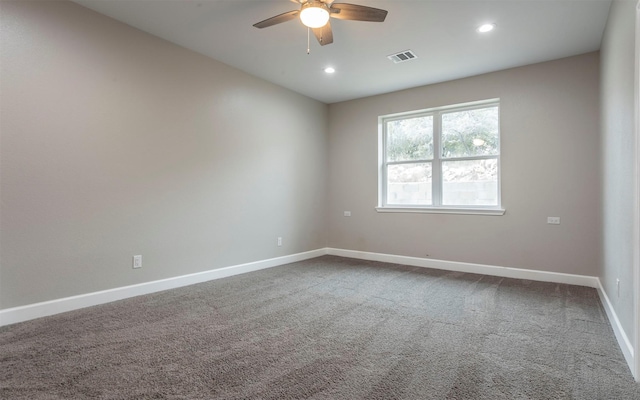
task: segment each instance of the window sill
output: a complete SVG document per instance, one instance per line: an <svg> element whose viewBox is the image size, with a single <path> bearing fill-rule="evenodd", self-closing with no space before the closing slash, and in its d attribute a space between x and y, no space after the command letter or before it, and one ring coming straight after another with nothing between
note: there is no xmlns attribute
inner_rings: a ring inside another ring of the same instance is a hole
<svg viewBox="0 0 640 400"><path fill-rule="evenodd" d="M432 207L376 207L376 211L382 213L420 213L443 214L455 214L478 215L483 215L500 216L505 214L506 210L501 208L462 208Z"/></svg>

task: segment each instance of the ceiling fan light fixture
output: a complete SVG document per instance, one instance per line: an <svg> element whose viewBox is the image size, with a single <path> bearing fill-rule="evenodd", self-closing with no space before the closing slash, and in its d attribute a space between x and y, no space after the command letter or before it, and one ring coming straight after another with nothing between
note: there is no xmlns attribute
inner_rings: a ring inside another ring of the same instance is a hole
<svg viewBox="0 0 640 400"><path fill-rule="evenodd" d="M332 0L291 0L300 5L299 9L289 11L269 18L252 25L256 28L261 29L299 18L302 24L307 27L307 38L311 37L311 31L321 46L333 43L333 34L330 22L330 18L334 18L342 20L376 22L383 22L388 14L387 10L353 4L341 3L337 3ZM307 53L309 53L309 46L307 46Z"/></svg>
<svg viewBox="0 0 640 400"><path fill-rule="evenodd" d="M300 14L300 19L303 24L308 27L313 29L322 27L326 25L329 20L330 16L329 12L324 4L324 3L314 1L306 3Z"/></svg>

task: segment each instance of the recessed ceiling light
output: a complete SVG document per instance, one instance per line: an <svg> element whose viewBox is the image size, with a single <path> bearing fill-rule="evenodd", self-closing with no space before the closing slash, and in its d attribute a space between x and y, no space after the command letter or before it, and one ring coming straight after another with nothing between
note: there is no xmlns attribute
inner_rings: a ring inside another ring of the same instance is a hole
<svg viewBox="0 0 640 400"><path fill-rule="evenodd" d="M335 73L335 68L331 67L326 67L324 70L324 72L328 74L332 74Z"/></svg>
<svg viewBox="0 0 640 400"><path fill-rule="evenodd" d="M492 31L495 27L497 25L490 23L492 24L486 24L482 25L477 28L477 31L481 33L486 33Z"/></svg>

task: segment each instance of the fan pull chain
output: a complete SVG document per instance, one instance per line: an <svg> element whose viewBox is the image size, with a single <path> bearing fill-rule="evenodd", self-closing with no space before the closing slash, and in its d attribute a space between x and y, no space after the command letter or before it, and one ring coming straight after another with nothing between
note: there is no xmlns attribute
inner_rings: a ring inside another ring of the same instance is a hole
<svg viewBox="0 0 640 400"><path fill-rule="evenodd" d="M310 52L310 29L308 26L307 30L308 32L307 39L307 53L309 56Z"/></svg>

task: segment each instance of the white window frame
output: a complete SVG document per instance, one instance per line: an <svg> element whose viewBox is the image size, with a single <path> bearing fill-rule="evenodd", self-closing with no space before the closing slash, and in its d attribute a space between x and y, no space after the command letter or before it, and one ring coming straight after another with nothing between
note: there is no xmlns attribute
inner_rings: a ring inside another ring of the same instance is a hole
<svg viewBox="0 0 640 400"><path fill-rule="evenodd" d="M378 116L379 137L378 172L378 205L375 209L379 212L432 213L457 214L504 215L505 211L502 207L501 198L500 125L500 99L490 99L479 101L431 108L422 110ZM425 206L421 205L387 205L387 164L397 165L405 162L387 162L386 151L387 134L386 130L387 122L392 121L426 116L433 116L433 140L434 152L433 159L425 160L412 160L405 163L418 163L422 161L432 163L432 205ZM441 138L441 116L446 113L494 107L498 108L499 121L498 136L498 155L443 158L440 144ZM496 159L498 164L497 192L498 204L489 206L442 206L442 162L451 161L482 160L483 159Z"/></svg>

